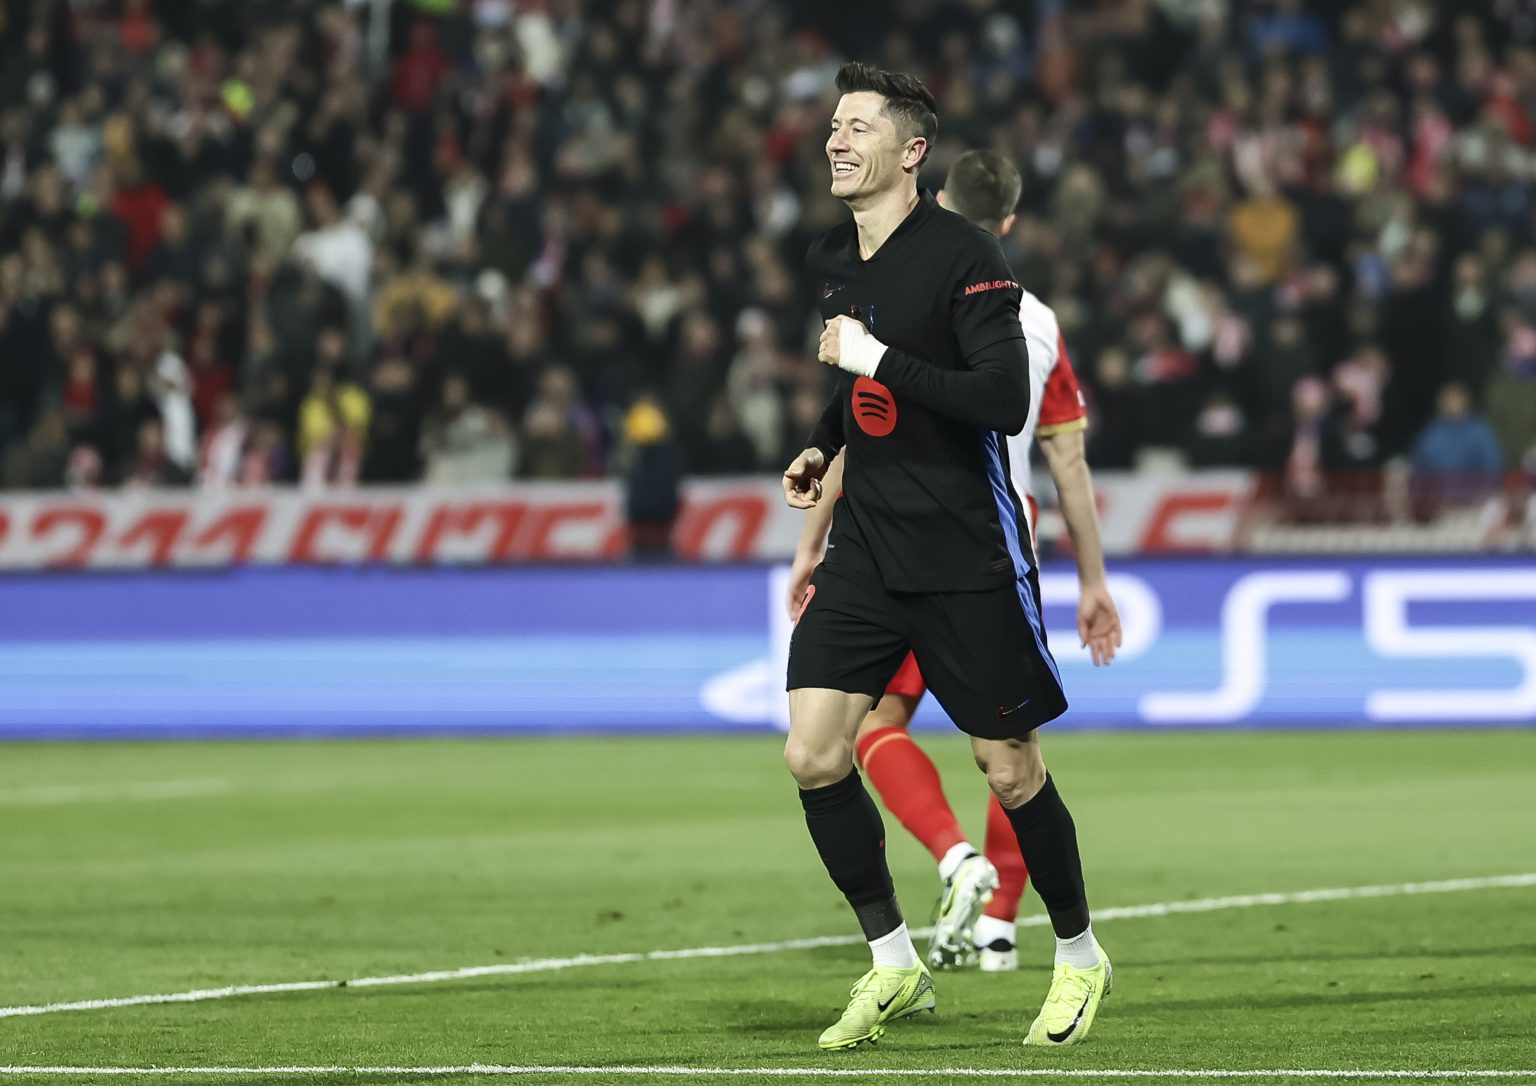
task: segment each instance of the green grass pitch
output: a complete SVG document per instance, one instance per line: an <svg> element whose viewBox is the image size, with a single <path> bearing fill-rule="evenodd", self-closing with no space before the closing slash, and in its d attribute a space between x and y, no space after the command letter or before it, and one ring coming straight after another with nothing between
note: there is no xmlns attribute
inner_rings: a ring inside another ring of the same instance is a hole
<svg viewBox="0 0 1536 1086"><path fill-rule="evenodd" d="M243 984L366 977L553 958L856 934L852 919L812 851L773 736L0 746L0 1005L6 1008ZM895 1024L879 1045L825 1055L814 1044L868 961L859 944L728 957L644 961L390 986L333 988L197 1002L0 1016L0 1065L126 1067L549 1065L836 1069L1536 1069L1536 885L1106 920L1095 926L1116 967L1116 988L1084 1046L1041 1053L1018 1044L1048 984L1049 928L1024 928L1016 975L939 974L939 1015ZM1077 821L1095 907L1536 872L1536 730L1356 733L1048 735L1046 755ZM985 788L958 734L924 734L965 826L980 835ZM890 860L910 921L925 924L937 886L931 859L888 817ZM545 1074L513 1078L460 1075L444 1082L753 1082L703 1073L673 1077ZM334 1073L301 1081L429 1081L392 1073ZM194 1074L109 1081L229 1082ZM6 1083L95 1080L6 1073ZM1041 912L1030 890L1024 914Z"/></svg>

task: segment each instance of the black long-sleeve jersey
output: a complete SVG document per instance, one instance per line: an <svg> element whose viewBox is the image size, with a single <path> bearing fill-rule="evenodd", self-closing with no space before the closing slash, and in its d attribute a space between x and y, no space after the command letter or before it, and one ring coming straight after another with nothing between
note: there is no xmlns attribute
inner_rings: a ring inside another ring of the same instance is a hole
<svg viewBox="0 0 1536 1086"><path fill-rule="evenodd" d="M871 379L840 372L836 393L809 441L830 460L846 445L844 495L835 508L826 562L871 560L887 590L904 592L981 591L1024 577L1030 568L1023 507L1009 480L1005 434L1017 433L1025 424L1029 406L1028 355L1019 315L1022 294L994 236L940 206L925 192L914 209L868 261L860 258L856 225L850 219L812 244L807 255L808 274L819 290L823 320L845 313L862 321L888 348Z"/></svg>

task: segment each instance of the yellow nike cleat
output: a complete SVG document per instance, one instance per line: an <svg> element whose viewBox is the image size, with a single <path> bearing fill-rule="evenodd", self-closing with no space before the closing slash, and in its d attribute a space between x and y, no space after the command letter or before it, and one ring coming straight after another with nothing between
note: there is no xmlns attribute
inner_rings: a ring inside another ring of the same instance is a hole
<svg viewBox="0 0 1536 1086"><path fill-rule="evenodd" d="M1050 989L1041 1011L1031 1026L1025 1040L1026 1045L1060 1046L1079 1043L1088 1033L1101 1002L1112 991L1112 965L1100 950L1100 964L1090 969L1080 969L1061 963L1056 964Z"/></svg>
<svg viewBox="0 0 1536 1086"><path fill-rule="evenodd" d="M920 963L909 969L875 966L851 988L851 1000L839 1020L821 1034L818 1045L825 1050L851 1049L862 1043L876 1041L883 1035L888 1022L923 1011L934 1011L936 1007L935 986L927 968Z"/></svg>

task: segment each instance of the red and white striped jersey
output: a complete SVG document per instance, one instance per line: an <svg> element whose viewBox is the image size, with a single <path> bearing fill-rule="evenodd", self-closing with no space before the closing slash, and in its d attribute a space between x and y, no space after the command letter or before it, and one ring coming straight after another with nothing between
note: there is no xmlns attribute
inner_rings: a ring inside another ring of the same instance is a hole
<svg viewBox="0 0 1536 1086"><path fill-rule="evenodd" d="M1021 432L1007 438L1011 477L1015 490L1025 502L1031 538L1036 534L1037 507L1030 485L1030 458L1035 437L1087 428L1087 415L1085 401L1055 315L1051 308L1026 290L1022 296L1019 316L1027 343L1029 358L1030 408L1025 426Z"/></svg>

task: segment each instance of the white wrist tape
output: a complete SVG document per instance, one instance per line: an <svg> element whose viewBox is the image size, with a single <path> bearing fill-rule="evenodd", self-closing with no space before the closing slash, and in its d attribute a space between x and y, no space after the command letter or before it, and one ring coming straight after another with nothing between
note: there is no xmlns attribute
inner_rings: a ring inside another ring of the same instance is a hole
<svg viewBox="0 0 1536 1086"><path fill-rule="evenodd" d="M857 375L872 378L880 361L888 348L857 322L846 320L839 323L839 368Z"/></svg>

